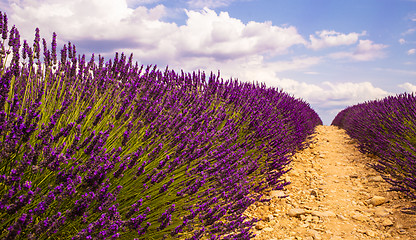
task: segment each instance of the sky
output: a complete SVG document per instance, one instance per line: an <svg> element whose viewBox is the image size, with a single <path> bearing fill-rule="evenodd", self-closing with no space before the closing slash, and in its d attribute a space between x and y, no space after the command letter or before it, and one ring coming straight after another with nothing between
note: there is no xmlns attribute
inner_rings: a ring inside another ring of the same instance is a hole
<svg viewBox="0 0 416 240"><path fill-rule="evenodd" d="M0 11L8 13L9 26L16 25L23 39L33 41L35 28L40 27L41 36L51 42L53 32L57 33L60 47L69 41L77 46L77 52L89 56L93 53L105 56L107 60L114 57L115 52L133 53L135 60L142 64L151 64L163 69L167 66L173 70L220 72L223 79L237 79L241 81L265 83L269 87L275 87L309 103L326 125L330 124L337 113L348 106L405 92L416 92L416 0L188 0L0 0Z"/></svg>

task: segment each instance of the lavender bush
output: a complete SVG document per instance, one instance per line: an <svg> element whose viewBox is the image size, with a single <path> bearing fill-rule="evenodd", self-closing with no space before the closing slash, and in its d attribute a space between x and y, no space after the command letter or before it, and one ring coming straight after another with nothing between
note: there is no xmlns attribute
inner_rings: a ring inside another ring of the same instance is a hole
<svg viewBox="0 0 416 240"><path fill-rule="evenodd" d="M161 239L170 238L193 239L249 239L253 236L251 229L256 220L247 219L242 214L250 204L261 199L261 191L265 189L281 189L286 183L280 180L292 153L306 146L304 142L321 120L308 104L285 93L261 84L244 83L234 80L223 80L217 75L206 76L202 72L186 73L141 66L133 62L133 57L116 53L113 59L106 61L102 56L93 56L87 61L85 55L77 54L75 46L69 42L57 53L56 34L53 34L51 47L36 28L34 44L20 40L19 31L13 26L9 31L6 14L1 14L0 31L2 36L0 62L0 217L0 238L5 239Z"/></svg>
<svg viewBox="0 0 416 240"><path fill-rule="evenodd" d="M345 129L350 136L358 140L360 144L360 148L362 152L376 155L380 158L379 163L374 166L385 174L385 179L393 185L392 190L402 191L409 195L411 198L416 199L416 96L413 94L405 93L395 96L391 96L380 100L367 102L346 108L337 115L331 124Z"/></svg>

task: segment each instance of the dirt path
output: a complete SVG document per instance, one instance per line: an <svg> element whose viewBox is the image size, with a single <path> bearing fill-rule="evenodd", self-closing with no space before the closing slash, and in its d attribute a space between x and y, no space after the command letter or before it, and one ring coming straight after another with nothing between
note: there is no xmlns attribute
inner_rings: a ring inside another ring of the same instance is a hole
<svg viewBox="0 0 416 240"><path fill-rule="evenodd" d="M335 239L416 239L416 215L405 214L400 210L412 204L409 199L395 192L388 192L389 186L374 169L370 168L365 163L377 161L361 153L356 149L357 144L342 130L332 126L317 126L314 138L315 143L308 148L296 154L291 164L292 170L286 175L286 181L293 182L282 191L272 191L270 194L271 202L254 204L244 213L248 216L263 219L255 226L256 240L265 239L269 240L286 239L306 240ZM286 199L278 197L283 195L287 195Z"/></svg>

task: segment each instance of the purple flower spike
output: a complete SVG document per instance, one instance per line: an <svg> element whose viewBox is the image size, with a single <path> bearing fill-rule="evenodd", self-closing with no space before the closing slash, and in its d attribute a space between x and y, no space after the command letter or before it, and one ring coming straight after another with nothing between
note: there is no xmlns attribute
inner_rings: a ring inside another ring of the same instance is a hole
<svg viewBox="0 0 416 240"><path fill-rule="evenodd" d="M106 107L107 106L103 106L102 109L99 114L97 114L93 123L93 126L96 126L98 124L102 117L105 111Z"/></svg>
<svg viewBox="0 0 416 240"><path fill-rule="evenodd" d="M94 198L95 198L95 194L92 192L89 193L84 193L86 194L82 195L80 199L76 200L74 206L71 208L72 209L67 211L67 216L68 218L73 220L74 219L78 216L82 216L89 206L89 205Z"/></svg>
<svg viewBox="0 0 416 240"><path fill-rule="evenodd" d="M40 59L40 35L39 31L40 32L39 28L36 28L35 33L35 37L33 46L34 54L35 52L34 58L36 59Z"/></svg>
<svg viewBox="0 0 416 240"><path fill-rule="evenodd" d="M149 222L147 222L145 227L139 230L138 233L140 236L145 234L147 230L151 225L151 223Z"/></svg>
<svg viewBox="0 0 416 240"><path fill-rule="evenodd" d="M129 139L131 132L131 130L133 126L131 121L130 121L127 127L127 129L123 134L123 139L121 145L124 146L128 143L127 142Z"/></svg>
<svg viewBox="0 0 416 240"><path fill-rule="evenodd" d="M14 239L27 227L28 223L32 222L32 215L30 214L23 213L19 219L11 226L7 229L9 231L7 236L3 239L9 240Z"/></svg>
<svg viewBox="0 0 416 240"><path fill-rule="evenodd" d="M56 64L57 62L57 49L56 51L57 44L56 39L57 35L54 31L53 33L52 44L52 58L53 64Z"/></svg>
<svg viewBox="0 0 416 240"><path fill-rule="evenodd" d="M29 50L29 48L28 44L26 40L24 40L22 52L22 58L25 60L27 58Z"/></svg>
<svg viewBox="0 0 416 240"><path fill-rule="evenodd" d="M8 29L8 19L6 14L5 14L1 17L3 17L2 22L2 39L5 40L7 39Z"/></svg>

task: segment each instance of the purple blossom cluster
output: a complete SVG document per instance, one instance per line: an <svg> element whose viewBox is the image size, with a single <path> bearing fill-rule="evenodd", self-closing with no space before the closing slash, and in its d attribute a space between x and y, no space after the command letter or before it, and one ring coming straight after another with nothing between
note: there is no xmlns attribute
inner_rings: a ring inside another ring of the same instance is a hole
<svg viewBox="0 0 416 240"><path fill-rule="evenodd" d="M268 88L263 84L245 83L234 80L224 80L214 74L176 72L170 69L160 70L155 66L140 66L132 61L134 57L116 53L114 58L107 61L100 55L87 61L85 55L77 54L75 46L70 42L62 47L58 59L55 33L49 50L46 40L40 38L40 31L36 28L33 46L26 41L21 46L18 30L14 27L9 31L6 14L1 14L0 29L3 39L1 43L0 68L0 220L0 238L9 239L167 239L171 238L194 239L249 239L254 236L251 230L257 219L248 219L242 214L253 202L263 200L261 192L267 189L282 189L287 183L281 179L293 153L304 147L315 126L323 123L307 103L274 88ZM12 55L12 62L6 59Z"/></svg>
<svg viewBox="0 0 416 240"><path fill-rule="evenodd" d="M404 192L412 198L416 200L416 97L414 93L404 93L396 96L390 96L380 100L371 101L349 107L340 112L333 121L332 125L338 126L346 130L349 135L359 141L361 151L365 153L376 155L380 160L374 167L384 174L385 180L392 184L392 190Z"/></svg>

